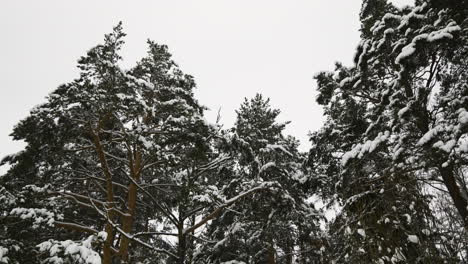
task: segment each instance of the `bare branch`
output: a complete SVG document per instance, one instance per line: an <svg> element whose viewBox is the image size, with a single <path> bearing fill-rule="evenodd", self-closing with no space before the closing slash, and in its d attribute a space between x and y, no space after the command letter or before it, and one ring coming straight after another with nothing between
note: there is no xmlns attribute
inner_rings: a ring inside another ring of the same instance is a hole
<svg viewBox="0 0 468 264"><path fill-rule="evenodd" d="M93 234L97 234L98 232L98 231L90 227L85 226L73 223L57 221L55 221L54 224L57 227L59 227L75 231L83 232Z"/></svg>
<svg viewBox="0 0 468 264"><path fill-rule="evenodd" d="M159 232L141 232L134 234L133 237L145 236L149 235L150 236L154 235L169 236L177 236L179 235L175 233Z"/></svg>
<svg viewBox="0 0 468 264"><path fill-rule="evenodd" d="M127 175L127 176L130 180L131 181L148 196L151 198L154 203L158 208L173 224L177 226L178 222L176 217L166 208L162 205L146 190L137 183L134 179Z"/></svg>

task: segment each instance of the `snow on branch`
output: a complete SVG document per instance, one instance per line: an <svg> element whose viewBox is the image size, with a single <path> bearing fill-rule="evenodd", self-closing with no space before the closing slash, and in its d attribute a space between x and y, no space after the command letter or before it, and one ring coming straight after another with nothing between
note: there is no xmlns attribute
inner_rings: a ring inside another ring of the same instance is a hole
<svg viewBox="0 0 468 264"><path fill-rule="evenodd" d="M381 143L386 141L390 135L390 131L385 131L385 133L379 133L377 137L376 138L372 140L368 140L363 144L357 144L354 148L347 152L343 155L341 160L343 167L347 164L350 159L357 158L361 158L367 153L372 153Z"/></svg>
<svg viewBox="0 0 468 264"><path fill-rule="evenodd" d="M39 225L44 224L51 226L54 224L55 218L55 213L51 212L46 209L42 208L15 208L11 210L10 215L17 216L21 218L22 219L32 219L33 221L33 226L32 226L34 229L39 227Z"/></svg>
<svg viewBox="0 0 468 264"><path fill-rule="evenodd" d="M290 153L284 146L275 144L268 144L266 147L266 149L273 150L278 150L286 154L291 157L294 155Z"/></svg>
<svg viewBox="0 0 468 264"><path fill-rule="evenodd" d="M46 241L42 243L37 246L40 252L48 253L49 257L45 260L47 264L48 263L63 263L70 259L75 263L84 264L101 264L101 258L98 252L93 249L93 245L101 243L106 239L107 233L103 232L100 232L96 235L92 235L82 241L76 242L71 240L61 241L52 240Z"/></svg>
<svg viewBox="0 0 468 264"><path fill-rule="evenodd" d="M416 51L417 44L420 42L426 42L430 43L445 39L453 39L452 33L456 32L461 30L461 27L454 22L450 22L445 28L428 33L424 33L416 36L412 39L411 43L403 47L399 55L395 58L395 63L400 64L402 63L402 61L412 56Z"/></svg>
<svg viewBox="0 0 468 264"><path fill-rule="evenodd" d="M190 227L183 231L183 234L187 234L192 232L194 231L208 222L208 221L213 219L217 217L222 211L224 209L233 204L241 199L254 193L259 191L268 190L270 186L267 186L269 185L265 183L261 185L253 188L238 195L230 199L225 201L225 203L221 205L217 208L211 213L207 216L194 225Z"/></svg>

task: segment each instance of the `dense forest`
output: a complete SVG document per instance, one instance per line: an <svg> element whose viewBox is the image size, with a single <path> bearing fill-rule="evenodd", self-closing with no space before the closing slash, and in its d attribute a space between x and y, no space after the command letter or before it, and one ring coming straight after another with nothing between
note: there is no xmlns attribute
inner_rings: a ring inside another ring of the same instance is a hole
<svg viewBox="0 0 468 264"><path fill-rule="evenodd" d="M283 132L287 123L277 121L280 110L274 108L268 97L260 94L243 102L236 112L237 118L232 128L224 128L220 123L208 123L204 117L205 107L194 97L195 79L184 73L172 59L167 46L148 41L147 55L129 69L122 69L120 52L126 36L120 23L104 39L103 43L92 48L78 60L79 78L60 86L48 95L45 102L31 110L30 115L15 126L11 136L27 143L23 151L4 157L0 164L10 167L0 178L0 263L161 263L264 264L347 263L468 263L468 2L464 0L416 0L414 6L398 8L385 0L364 0L360 11L361 40L356 50L353 65L348 67L336 62L335 70L316 73L317 103L323 107L326 120L321 129L310 134L311 148L306 152L298 151L299 141Z"/></svg>

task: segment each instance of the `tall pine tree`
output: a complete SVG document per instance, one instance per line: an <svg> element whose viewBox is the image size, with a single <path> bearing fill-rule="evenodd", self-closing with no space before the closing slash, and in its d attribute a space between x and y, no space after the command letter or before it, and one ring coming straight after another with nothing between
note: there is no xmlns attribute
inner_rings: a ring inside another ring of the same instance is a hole
<svg viewBox="0 0 468 264"><path fill-rule="evenodd" d="M462 58L466 58L466 16L462 18L464 11L439 6L430 1L418 1L416 6L399 10L383 1L365 1L361 14L362 24L362 39L355 58L355 66L348 68L338 65L334 73L321 73L316 76L319 92L317 102L325 106L327 121L323 129L312 136L313 144L309 161L328 190L334 191L343 208L331 230L338 246L334 257L338 260L357 261L372 260L384 263L394 261L419 263L438 263L444 260L455 261L459 256L439 244L445 244L439 228L438 219L434 218L429 198L437 189L430 187L435 185L446 189L465 227L467 217L465 176L458 172L466 167L466 104L464 100L467 84L463 77L467 69Z"/></svg>
<svg viewBox="0 0 468 264"><path fill-rule="evenodd" d="M257 185L271 186L271 189L253 194L247 202L236 204L211 223L205 235L208 240L219 241L210 247L201 247L199 259L207 259L207 263L219 263L227 261L240 261L244 263L293 263L297 261L304 263L311 263L320 258L320 240L317 235L320 214L313 205L307 202L308 195L306 187L308 178L301 169L303 157L297 150L298 142L291 136L286 137L282 134L287 123L278 123L279 110L271 108L269 101L258 94L254 98L244 101L237 113L237 119L235 125L230 134L230 148L225 150L233 156L235 162L226 173L225 177L219 181L220 190L224 193L231 193L240 192Z"/></svg>

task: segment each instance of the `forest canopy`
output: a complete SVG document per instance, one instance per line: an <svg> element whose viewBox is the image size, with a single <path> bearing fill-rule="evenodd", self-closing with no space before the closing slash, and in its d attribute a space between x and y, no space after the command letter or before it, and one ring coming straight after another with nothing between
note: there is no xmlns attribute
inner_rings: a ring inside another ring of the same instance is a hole
<svg viewBox="0 0 468 264"><path fill-rule="evenodd" d="M8 172L0 176L0 263L214 263L235 264L258 263L466 263L468 258L468 3L464 0L416 0L414 6L398 8L385 0L364 0L360 11L361 37L352 67L337 62L334 70L316 73L317 103L324 108L325 122L321 129L310 134L311 148L306 152L299 151L299 141L284 132L288 122L278 122L280 112L266 96L261 94L245 99L236 112L236 123L229 128L205 120L206 107L195 98L194 91L197 87L193 76L182 72L165 45L148 40L146 55L128 70L121 66L125 34L121 23L78 60L79 77L58 87L14 127L11 137L27 143L22 151L4 157L0 164L9 166Z"/></svg>

